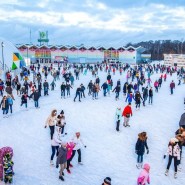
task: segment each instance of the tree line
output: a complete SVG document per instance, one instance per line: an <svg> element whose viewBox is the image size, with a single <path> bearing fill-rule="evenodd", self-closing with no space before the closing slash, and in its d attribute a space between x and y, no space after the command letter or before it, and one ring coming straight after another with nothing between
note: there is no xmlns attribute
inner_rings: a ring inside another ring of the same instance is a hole
<svg viewBox="0 0 185 185"><path fill-rule="evenodd" d="M164 58L164 54L181 54L185 53L185 41L173 40L175 41L167 40L158 40L154 41L150 40L151 41L144 41L137 43L130 43L126 44L126 47L131 46L137 47L141 46L147 49L146 50L144 53L149 54L151 54L151 60L163 60Z"/></svg>

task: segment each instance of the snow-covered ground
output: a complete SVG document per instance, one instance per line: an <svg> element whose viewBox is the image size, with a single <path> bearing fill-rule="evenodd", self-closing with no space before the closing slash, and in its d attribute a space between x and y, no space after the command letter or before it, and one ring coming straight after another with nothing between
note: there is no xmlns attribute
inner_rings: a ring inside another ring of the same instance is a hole
<svg viewBox="0 0 185 185"><path fill-rule="evenodd" d="M25 107L20 107L20 97L16 97L13 108L13 114L8 118L4 118L0 114L0 148L4 146L11 146L14 151L14 159L15 164L14 169L15 173L14 180L14 185L57 185L61 184L70 185L100 185L106 176L111 176L113 185L136 185L137 178L140 171L136 167L136 162L135 145L138 133L145 131L148 133L148 144L150 153L144 155L144 162L150 163L151 167L151 185L177 185L184 184L185 180L185 155L183 150L182 167L182 171L178 173L178 178L174 180L173 162L168 177L164 175L167 163L167 159L163 159L170 138L174 136L174 132L177 130L180 117L184 110L183 104L184 92L184 85L176 86L174 95L170 95L169 85L172 79L177 82L176 75L166 77L168 81L163 83L159 93L154 93L153 105L142 106L139 111L135 111L134 103L132 104L133 112L133 116L130 121L131 128L126 128L121 125L121 133L115 132L115 112L117 107L125 107L126 103L122 93L119 101L115 101L115 94L112 92L110 97L103 97L103 92L99 92L99 100L93 100L88 96L86 91L86 98L79 102L72 102L76 91L76 87L83 83L86 87L92 77L90 73L86 76L81 75L80 80L75 81L75 85L71 92L71 98L60 99L60 85L63 79L57 82L57 87L55 91L50 91L48 97L42 97L39 101L40 105L40 109L35 109L32 100L28 101L29 111L24 111ZM51 152L49 128L45 129L44 126L46 120L52 109L56 108L58 111L64 110L66 118L66 130L69 134L63 139L68 142L73 136L76 131L80 131L83 140L87 147L82 149L82 156L83 166L79 166L77 162L77 154L71 163L75 167L71 168L72 174L65 173L65 181L61 182L58 178L58 169L50 166L50 158ZM121 76L117 71L116 75L112 75L115 86L117 80L121 79L122 86L125 82L126 73ZM106 73L102 71L99 75L102 84L106 79ZM153 82L161 75L158 73L151 76Z"/></svg>

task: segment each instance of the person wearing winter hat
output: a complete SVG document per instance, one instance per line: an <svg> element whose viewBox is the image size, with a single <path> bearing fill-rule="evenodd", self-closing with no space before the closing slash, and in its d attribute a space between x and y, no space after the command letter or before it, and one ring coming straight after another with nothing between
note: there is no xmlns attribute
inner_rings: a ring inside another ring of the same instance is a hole
<svg viewBox="0 0 185 185"><path fill-rule="evenodd" d="M174 138L171 138L169 144L168 143L168 148L167 153L166 155L165 153L164 158L165 160L167 154L168 154L169 156L167 168L165 174L167 177L168 175L169 169L173 158L174 160L174 166L175 170L174 174L174 178L177 178L177 170L178 160L180 160L180 152L181 150L178 144L179 140L178 142L178 139Z"/></svg>
<svg viewBox="0 0 185 185"><path fill-rule="evenodd" d="M101 184L104 185L111 185L111 178L109 177L107 177L103 180L105 181Z"/></svg>
<svg viewBox="0 0 185 185"><path fill-rule="evenodd" d="M137 184L140 185L146 185L146 183L150 184L150 178L149 173L150 169L150 165L146 163L145 165L144 163L144 166L141 172L140 173L140 174L137 180Z"/></svg>

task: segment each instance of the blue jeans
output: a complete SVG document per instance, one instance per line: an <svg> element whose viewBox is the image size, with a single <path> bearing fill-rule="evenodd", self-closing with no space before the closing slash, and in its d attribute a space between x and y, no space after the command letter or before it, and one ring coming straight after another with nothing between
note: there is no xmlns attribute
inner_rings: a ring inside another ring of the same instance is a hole
<svg viewBox="0 0 185 185"><path fill-rule="evenodd" d="M38 102L38 101L39 100L35 101L34 101L36 109L39 105Z"/></svg>
<svg viewBox="0 0 185 185"><path fill-rule="evenodd" d="M11 114L12 112L12 104L9 104L8 111L10 109Z"/></svg>
<svg viewBox="0 0 185 185"><path fill-rule="evenodd" d="M8 109L3 109L3 114L7 114L8 113Z"/></svg>
<svg viewBox="0 0 185 185"><path fill-rule="evenodd" d="M142 163L143 161L143 155L138 155L137 161L138 163Z"/></svg>
<svg viewBox="0 0 185 185"><path fill-rule="evenodd" d="M103 89L103 93L105 97L107 92L106 90L107 89Z"/></svg>
<svg viewBox="0 0 185 185"><path fill-rule="evenodd" d="M173 88L170 88L171 92L172 95L173 93Z"/></svg>

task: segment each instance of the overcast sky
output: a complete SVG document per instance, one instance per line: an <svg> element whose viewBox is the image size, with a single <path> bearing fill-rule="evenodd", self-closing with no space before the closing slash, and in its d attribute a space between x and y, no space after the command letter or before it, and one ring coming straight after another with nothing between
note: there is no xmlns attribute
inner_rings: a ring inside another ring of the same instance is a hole
<svg viewBox="0 0 185 185"><path fill-rule="evenodd" d="M0 0L0 36L15 43L30 43L30 30L31 28L32 41L35 45L39 36L39 31L44 31L48 30L50 42L50 44L61 44L78 45L83 44L87 45L122 46L129 42L135 43L140 41L172 39L185 40L185 0Z"/></svg>

